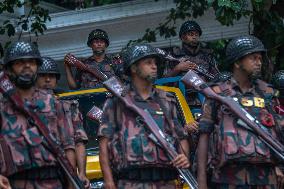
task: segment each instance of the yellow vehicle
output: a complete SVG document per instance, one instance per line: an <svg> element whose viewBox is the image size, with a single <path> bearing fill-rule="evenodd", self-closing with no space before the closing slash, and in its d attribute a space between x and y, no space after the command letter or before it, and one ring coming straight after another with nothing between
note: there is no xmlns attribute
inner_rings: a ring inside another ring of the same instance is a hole
<svg viewBox="0 0 284 189"><path fill-rule="evenodd" d="M103 188L103 178L99 162L99 158L98 153L99 155L98 142L96 136L97 131L98 127L98 123L95 122L85 117L88 111L95 105L102 108L104 102L107 97L108 93L105 88L96 88L98 89L80 90L71 92L63 93L59 95L61 99L74 99L78 100L80 105L79 107L84 119L84 127L89 138L89 142L87 146L87 163L86 174L88 178L91 182L91 188L95 189L99 188ZM160 86L156 86L156 87L171 93L175 95L178 103L178 115L180 120L183 124L192 122L194 119L190 110L182 93L179 89L174 87ZM185 189L190 187L184 185L183 188Z"/></svg>

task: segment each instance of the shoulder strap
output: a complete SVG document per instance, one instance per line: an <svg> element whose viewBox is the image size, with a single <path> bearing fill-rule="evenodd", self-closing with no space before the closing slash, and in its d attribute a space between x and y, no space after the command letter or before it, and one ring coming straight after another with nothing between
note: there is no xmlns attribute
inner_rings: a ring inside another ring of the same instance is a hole
<svg viewBox="0 0 284 189"><path fill-rule="evenodd" d="M271 105L271 101L273 96L273 92L274 90L268 86L268 84L263 81L259 80L257 80L256 84L256 91L263 99L264 97L265 106L267 107L268 111L273 117L275 119L280 116L273 110L273 109ZM284 135L280 126L277 121L278 120L275 120L275 123L277 134L281 142L284 143ZM267 97L269 96L265 94L269 94L270 97ZM268 99L269 98L271 99Z"/></svg>
<svg viewBox="0 0 284 189"><path fill-rule="evenodd" d="M155 98L156 102L157 102L164 113L166 121L167 122L169 127L170 127L170 131L173 133L174 137L174 138L178 138L176 133L174 129L172 124L173 124L171 120L172 120L173 116L172 118L171 110L166 107L168 107L170 106L166 106L165 103L165 102L169 103L168 102L167 100L162 100L162 98L160 98L157 96L155 96ZM165 94L166 97L166 92L164 91L161 92Z"/></svg>

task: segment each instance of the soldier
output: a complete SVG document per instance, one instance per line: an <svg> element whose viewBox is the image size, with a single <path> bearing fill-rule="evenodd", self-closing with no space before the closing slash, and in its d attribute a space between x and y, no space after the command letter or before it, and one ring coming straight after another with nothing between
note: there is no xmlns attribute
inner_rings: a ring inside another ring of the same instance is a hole
<svg viewBox="0 0 284 189"><path fill-rule="evenodd" d="M278 71L274 74L274 75L272 79L273 86L279 91L279 98L280 104L275 107L277 113L281 115L284 115L284 70L280 70Z"/></svg>
<svg viewBox="0 0 284 189"><path fill-rule="evenodd" d="M0 174L8 177L12 188L46 189L63 188L64 180L57 161L52 153L50 152L45 140L39 132L37 126L30 124L29 119L13 106L6 96L0 101L1 131L0 136L5 140L0 140L8 148L0 150ZM74 139L69 137L75 134L72 129L68 129L61 104L51 95L39 89L34 86L37 75L37 67L42 64L40 53L34 44L19 41L13 43L6 49L4 59L4 68L11 81L15 84L17 93L22 97L26 107L35 113L46 125L50 132L57 141L64 149L68 159L72 162L74 151Z"/></svg>
<svg viewBox="0 0 284 189"><path fill-rule="evenodd" d="M207 70L207 71L213 75L215 75L219 73L216 62L212 54L213 52L212 50L204 48L200 42L199 39L202 34L202 31L199 25L194 21L187 21L182 24L179 32L179 36L182 42L182 49L174 53L175 58L182 58L183 61L177 64L173 62L170 62L165 72L167 77L171 77L184 74L190 69L194 69L197 65L201 66Z"/></svg>
<svg viewBox="0 0 284 189"><path fill-rule="evenodd" d="M106 49L109 45L109 40L108 36L106 32L100 29L94 29L89 35L88 39L87 44L93 51L93 55L85 60L84 63L91 67L95 67L99 69L101 71L108 76L112 76L114 75L114 71L112 67L111 66L111 62L110 58L107 57L105 53ZM65 63L65 68L67 76L67 79L70 89L87 88L93 88L102 87L102 86L98 80L90 74L88 73L77 70L76 73L75 80L73 77L70 66L66 64Z"/></svg>
<svg viewBox="0 0 284 189"><path fill-rule="evenodd" d="M182 42L182 48L173 54L175 57L181 60L180 62L168 62L166 69L164 73L166 77L172 77L180 75L184 75L189 69L194 69L198 66L202 67L204 70L212 75L216 75L219 73L216 62L213 56L213 51L209 49L204 48L202 44L199 39L202 34L202 30L198 24L194 21L187 21L182 24L179 32L179 36ZM187 102L190 107L199 109L202 103L202 99L199 98L195 90L191 89L187 89L187 97L186 95ZM207 79L201 75L205 80L210 81Z"/></svg>
<svg viewBox="0 0 284 189"><path fill-rule="evenodd" d="M187 156L189 150L189 146L186 139L187 135L182 126L177 118L176 101L172 95L163 91L153 87L153 83L157 76L157 72L161 66L161 60L155 49L151 45L136 45L129 48L124 58L124 68L125 72L131 79L127 91L134 103L142 109L147 109L152 115L162 130L167 134L178 149L179 154L172 162L162 149L156 143L149 139L149 132L140 117L134 113L115 97L107 100L103 110L102 122L98 132L100 151L100 162L103 173L105 188L109 189L116 188L175 188L175 183L174 181L177 177L177 172L174 167L181 168L188 168L190 165Z"/></svg>
<svg viewBox="0 0 284 189"><path fill-rule="evenodd" d="M71 120L67 123L70 123L74 129L74 133L76 160L75 164L77 165L79 178L85 183L85 187L88 188L89 186L89 181L86 177L86 157L85 146L88 142L88 138L83 127L82 115L79 111L78 107L79 107L78 101L74 100L70 101L66 100L60 100L63 104L64 111L65 113L65 117ZM58 80L60 79L60 73L56 62L52 58L46 57L42 57L43 64L39 67L38 71L38 75L36 83L36 87L43 89L51 90L52 93L56 93L55 88L56 90Z"/></svg>
<svg viewBox="0 0 284 189"><path fill-rule="evenodd" d="M216 184L216 188L221 189L275 189L277 184L276 181L275 162L274 158L269 149L254 133L242 127L243 122L236 116L224 105L212 100L207 99L203 107L203 114L199 122L200 132L201 133L198 145L198 183L200 189L207 189L206 181L207 177L206 170L208 151L213 172L212 177L212 182ZM243 107L253 116L257 118L264 126L266 130L279 139L279 133L277 132L280 126L274 123L279 119L273 116L273 105L276 101L275 94L275 90L266 83L258 79L261 75L262 61L262 56L266 55L266 50L260 40L253 36L242 36L232 39L227 46L226 50L227 62L231 66L232 76L230 79L217 83L212 88L217 94L236 98Z"/></svg>

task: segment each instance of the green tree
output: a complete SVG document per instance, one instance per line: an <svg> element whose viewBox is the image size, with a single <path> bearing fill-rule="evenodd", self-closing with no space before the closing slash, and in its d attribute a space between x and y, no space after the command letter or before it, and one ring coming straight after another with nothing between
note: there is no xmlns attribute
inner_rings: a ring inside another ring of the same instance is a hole
<svg viewBox="0 0 284 189"><path fill-rule="evenodd" d="M10 37L17 35L19 40L21 39L23 31L24 32L29 32L30 36L33 35L39 36L37 35L42 34L47 29L45 24L46 22L51 20L50 16L49 15L49 11L43 8L39 5L40 0L24 0L26 1L18 0L3 0L0 4L0 16L8 13L13 14L15 13L16 9L24 7L28 8L28 10L26 14L20 15L17 17L18 18L5 20L0 27L0 35L2 35ZM11 41L9 41L4 44L4 42L0 42L0 55L3 56L4 48L8 46L10 42ZM20 32L15 32L18 31Z"/></svg>
<svg viewBox="0 0 284 189"><path fill-rule="evenodd" d="M159 24L156 28L147 28L144 35L139 39L130 41L129 44L146 41L149 42L155 42L158 35L167 38L177 35L177 28L176 24L178 20L186 20L196 18L203 15L209 8L213 8L215 13L216 19L223 25L233 25L235 21L243 17L246 17L250 19L250 23L253 29L250 33L255 35L263 41L268 50L268 54L273 63L274 64L269 64L268 68L277 70L280 69L284 69L284 55L279 52L284 51L284 27L283 23L284 1L278 0L204 0L174 0L176 7L171 9L169 14L164 21ZM214 42L208 44L216 49L217 55L221 63L221 68L225 67L222 65L224 58L224 54L222 50L226 45L226 41L224 40ZM249 6L250 4L252 8L250 10Z"/></svg>

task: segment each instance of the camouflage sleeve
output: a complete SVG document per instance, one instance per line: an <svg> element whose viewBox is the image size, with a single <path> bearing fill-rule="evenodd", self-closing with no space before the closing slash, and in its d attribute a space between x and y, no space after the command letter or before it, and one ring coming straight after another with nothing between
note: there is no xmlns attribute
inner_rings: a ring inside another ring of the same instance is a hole
<svg viewBox="0 0 284 189"><path fill-rule="evenodd" d="M57 118L57 122L59 135L61 142L62 145L65 150L68 149L73 149L75 148L74 135L74 130L72 124L70 124L70 118L66 113L64 110L63 103L59 101L56 100Z"/></svg>
<svg viewBox="0 0 284 189"><path fill-rule="evenodd" d="M112 99L109 99L105 102L103 110L102 121L99 127L98 132L98 137L105 137L110 138L113 136L116 124L115 118L116 112L115 114L116 109L115 102L114 98L110 98Z"/></svg>
<svg viewBox="0 0 284 189"><path fill-rule="evenodd" d="M73 102L72 102L71 106L71 110L72 124L74 128L75 138L75 142L76 144L82 142L85 144L88 142L88 138L86 133L83 127L83 120L81 112L79 110L79 105L77 101Z"/></svg>
<svg viewBox="0 0 284 189"><path fill-rule="evenodd" d="M215 120L214 111L216 111L216 102L212 100L208 99L206 99L202 107L202 115L199 122L199 132L202 133L210 133L212 132L214 128L214 124Z"/></svg>
<svg viewBox="0 0 284 189"><path fill-rule="evenodd" d="M185 130L183 126L178 118L177 109L177 105L176 103L172 103L171 106L172 113L172 117L174 124L174 130L176 135L180 140L188 138L188 134Z"/></svg>

